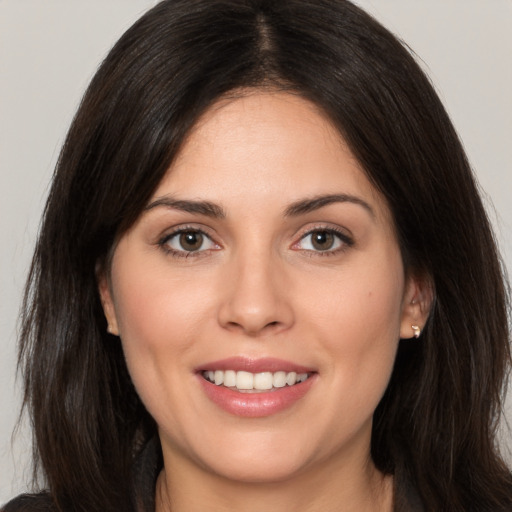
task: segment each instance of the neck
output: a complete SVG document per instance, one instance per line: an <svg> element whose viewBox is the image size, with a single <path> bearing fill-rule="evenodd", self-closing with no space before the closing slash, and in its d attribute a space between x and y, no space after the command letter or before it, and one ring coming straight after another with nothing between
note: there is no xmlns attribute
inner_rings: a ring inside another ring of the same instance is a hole
<svg viewBox="0 0 512 512"><path fill-rule="evenodd" d="M286 512L290 510L297 512L311 512L321 510L325 512L391 512L393 508L393 486L392 477L386 476L379 472L368 457L366 461L357 465L347 464L342 467L332 461L325 461L305 471L278 482L247 482L225 478L182 460L178 465L172 464L168 472L164 469L158 478L156 496L156 512L202 512L206 510L214 510L218 512Z"/></svg>

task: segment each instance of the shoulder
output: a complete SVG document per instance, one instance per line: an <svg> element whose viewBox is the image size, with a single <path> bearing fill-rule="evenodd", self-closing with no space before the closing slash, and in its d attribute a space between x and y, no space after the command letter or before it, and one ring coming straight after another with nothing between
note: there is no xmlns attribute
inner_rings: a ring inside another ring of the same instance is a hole
<svg viewBox="0 0 512 512"><path fill-rule="evenodd" d="M54 508L53 501L47 492L42 492L37 494L24 494L15 498L0 508L0 512L56 512L55 506Z"/></svg>

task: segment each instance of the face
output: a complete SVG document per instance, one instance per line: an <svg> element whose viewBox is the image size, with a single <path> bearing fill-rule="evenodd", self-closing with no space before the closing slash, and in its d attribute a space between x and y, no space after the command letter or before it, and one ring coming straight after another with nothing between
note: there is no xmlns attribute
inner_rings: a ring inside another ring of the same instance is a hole
<svg viewBox="0 0 512 512"><path fill-rule="evenodd" d="M411 324L421 323L415 300L419 287L412 278L406 279L389 209L329 121L309 102L291 94L255 92L236 99L222 100L209 109L195 127L137 222L120 240L114 252L110 272L100 280L100 291L111 330L120 335L129 371L141 399L158 424L166 467L193 467L230 478L251 481L274 481L316 469L368 461L373 412L384 392L391 374L399 337L412 338Z"/></svg>

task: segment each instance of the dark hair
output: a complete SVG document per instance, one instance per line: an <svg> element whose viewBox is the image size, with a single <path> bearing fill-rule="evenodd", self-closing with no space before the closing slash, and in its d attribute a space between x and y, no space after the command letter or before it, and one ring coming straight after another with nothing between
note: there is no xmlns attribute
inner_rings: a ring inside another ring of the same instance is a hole
<svg viewBox="0 0 512 512"><path fill-rule="evenodd" d="M25 402L33 418L35 470L42 469L51 499L59 510L79 511L134 510L143 498L134 491L135 460L157 431L130 381L119 340L108 333L97 289L97 272L107 261L115 240L137 219L198 117L220 97L247 88L267 88L291 91L317 104L333 122L392 211L406 269L431 280L435 295L430 317L419 342L401 342L391 382L374 416L372 455L377 468L416 488L427 510L486 511L512 510L512 476L497 452L495 434L510 357L505 280L490 226L462 146L438 97L407 49L374 19L346 0L164 0L135 23L111 50L89 86L70 129L57 165L29 278L23 310L20 359L25 377Z"/></svg>

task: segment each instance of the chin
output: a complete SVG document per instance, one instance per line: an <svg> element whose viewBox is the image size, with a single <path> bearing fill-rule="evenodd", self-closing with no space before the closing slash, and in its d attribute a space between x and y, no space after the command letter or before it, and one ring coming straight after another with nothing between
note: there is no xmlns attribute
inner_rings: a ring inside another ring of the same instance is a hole
<svg viewBox="0 0 512 512"><path fill-rule="evenodd" d="M270 459L266 458L265 460L244 460L231 460L222 465L217 461L214 467L210 468L213 472L221 477L232 481L236 481L246 484L270 484L282 482L292 478L305 470L303 461L276 459L274 458Z"/></svg>
<svg viewBox="0 0 512 512"><path fill-rule="evenodd" d="M307 440L300 437L294 439L293 436L275 432L271 433L267 430L256 432L236 433L228 429L225 436L219 435L212 437L205 434L197 438L191 439L188 448L188 455L184 453L185 457L199 469L224 479L246 483L265 483L280 482L299 474L309 465L310 461L305 449L307 445Z"/></svg>

